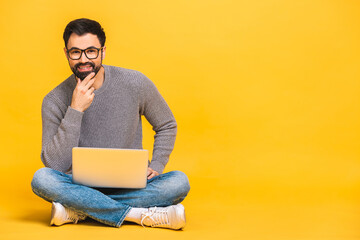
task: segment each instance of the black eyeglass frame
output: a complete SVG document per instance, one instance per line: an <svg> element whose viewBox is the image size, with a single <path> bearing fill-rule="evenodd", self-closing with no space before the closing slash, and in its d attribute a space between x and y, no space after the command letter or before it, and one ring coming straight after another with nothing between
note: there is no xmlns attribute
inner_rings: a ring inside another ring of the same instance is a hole
<svg viewBox="0 0 360 240"><path fill-rule="evenodd" d="M79 60L82 56L83 52L87 58L90 59L94 59L98 58L99 54L99 52L103 50L104 47L99 48L93 47L89 47L85 49L84 49L75 48L67 49L67 54L70 59L75 60ZM86 53L87 52L85 51L90 49L95 49L97 50L97 54L96 57L92 58L89 58ZM79 58L71 58L69 52L73 50L77 50L81 51Z"/></svg>

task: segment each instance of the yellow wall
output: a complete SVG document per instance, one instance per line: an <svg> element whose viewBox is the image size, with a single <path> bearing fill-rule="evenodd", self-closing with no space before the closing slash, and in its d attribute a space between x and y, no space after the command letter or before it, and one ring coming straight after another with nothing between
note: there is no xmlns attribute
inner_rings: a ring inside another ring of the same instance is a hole
<svg viewBox="0 0 360 240"><path fill-rule="evenodd" d="M0 104L1 114L1 179L16 175L12 182L24 196L32 196L29 184L33 172L42 165L40 160L41 140L41 102L44 95L71 74L63 53L62 31L70 20L81 17L99 20L107 34L107 55L104 63L139 70L152 79L172 109L178 122L178 139L167 170L180 169L189 175L193 188L187 204L198 203L209 198L219 204L227 201L235 203L243 201L264 204L271 202L290 204L295 201L310 203L325 201L359 201L360 196L358 192L360 180L360 94L359 70L360 48L360 5L359 1L337 0L320 1L316 0L295 1L281 0L233 1L229 0L119 1L68 1L23 0L19 1L2 1L0 10L1 46L0 68L1 72ZM151 127L145 126L145 147L151 148Z"/></svg>

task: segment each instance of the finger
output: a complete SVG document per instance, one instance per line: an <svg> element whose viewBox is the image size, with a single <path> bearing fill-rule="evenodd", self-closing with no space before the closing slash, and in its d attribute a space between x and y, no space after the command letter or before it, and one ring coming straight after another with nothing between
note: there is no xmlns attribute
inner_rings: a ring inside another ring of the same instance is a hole
<svg viewBox="0 0 360 240"><path fill-rule="evenodd" d="M91 87L88 91L88 92L90 95L94 92L95 88L93 87Z"/></svg>
<svg viewBox="0 0 360 240"><path fill-rule="evenodd" d="M80 78L76 77L75 77L77 81L78 85L81 84L82 80Z"/></svg>
<svg viewBox="0 0 360 240"><path fill-rule="evenodd" d="M154 170L152 168L148 167L147 175L150 176L152 173L153 175Z"/></svg>
<svg viewBox="0 0 360 240"><path fill-rule="evenodd" d="M154 177L156 175L153 173L151 173L148 177L147 179L150 179Z"/></svg>
<svg viewBox="0 0 360 240"><path fill-rule="evenodd" d="M90 79L89 81L85 86L86 89L88 89L92 86L95 81L95 78Z"/></svg>

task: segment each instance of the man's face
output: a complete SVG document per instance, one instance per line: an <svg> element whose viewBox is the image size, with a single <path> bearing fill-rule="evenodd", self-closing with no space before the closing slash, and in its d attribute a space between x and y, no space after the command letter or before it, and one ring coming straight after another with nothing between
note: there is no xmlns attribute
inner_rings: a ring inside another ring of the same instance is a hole
<svg viewBox="0 0 360 240"><path fill-rule="evenodd" d="M91 58L92 49L88 50L88 56L86 56L85 52L81 52L81 50L88 49L93 47L99 49L102 47L96 35L88 33L81 36L77 35L78 34L72 33L68 41L67 48L68 49L64 48L64 50L66 55L71 69L76 76L82 80L92 72L95 72L96 75L101 68L102 64L102 60L105 55L105 47L101 50L99 52L98 56L94 59L90 59L87 57ZM82 56L76 60L71 59L68 51L74 51L79 55L80 51Z"/></svg>

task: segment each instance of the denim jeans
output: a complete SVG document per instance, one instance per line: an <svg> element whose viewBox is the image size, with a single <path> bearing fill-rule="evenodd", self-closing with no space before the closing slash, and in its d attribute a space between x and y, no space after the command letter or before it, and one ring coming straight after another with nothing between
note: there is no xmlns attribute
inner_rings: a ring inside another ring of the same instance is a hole
<svg viewBox="0 0 360 240"><path fill-rule="evenodd" d="M93 188L73 183L72 176L49 168L41 168L35 173L31 183L33 192L37 195L49 202L55 201L60 203L64 206L77 212L85 215L100 222L111 226L118 227L123 223L125 217L132 207L146 208L155 206L162 207L176 204L183 201L190 189L188 178L185 174L179 171L174 171L159 175L147 181L147 188L139 189L99 188Z"/></svg>

